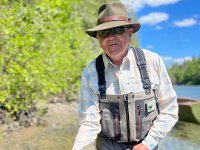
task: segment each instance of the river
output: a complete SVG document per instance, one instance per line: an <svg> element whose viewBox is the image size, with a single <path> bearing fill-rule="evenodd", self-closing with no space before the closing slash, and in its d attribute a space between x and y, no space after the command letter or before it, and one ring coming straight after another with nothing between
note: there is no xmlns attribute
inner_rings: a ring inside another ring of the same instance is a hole
<svg viewBox="0 0 200 150"><path fill-rule="evenodd" d="M167 137L162 140L161 141L159 145L159 150L200 150L200 125L191 123L181 122L179 121ZM174 88L176 92L178 97L193 98L199 100L200 100L200 86L181 86L176 85Z"/></svg>
<svg viewBox="0 0 200 150"><path fill-rule="evenodd" d="M178 97L193 98L199 100L200 100L200 88L199 84L198 86L193 86L179 85L174 85L174 88L176 92Z"/></svg>

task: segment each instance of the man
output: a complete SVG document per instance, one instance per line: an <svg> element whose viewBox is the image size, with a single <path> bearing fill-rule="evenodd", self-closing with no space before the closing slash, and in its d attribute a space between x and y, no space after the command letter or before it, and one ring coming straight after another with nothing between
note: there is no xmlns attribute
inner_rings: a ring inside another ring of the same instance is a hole
<svg viewBox="0 0 200 150"><path fill-rule="evenodd" d="M102 5L99 9L97 22L97 26L86 31L87 34L99 40L100 45L103 50L103 54L89 64L84 71L82 75L81 86L81 98L79 104L79 109L81 120L80 127L72 150L87 149L110 150L122 150L126 149L139 150L146 150L157 149L158 142L162 138L170 131L178 119L178 107L175 93L163 62L157 54L143 49L133 48L129 45L131 41L131 36L140 29L140 24L135 22L128 18L128 14L123 4L119 2L115 2Z"/></svg>

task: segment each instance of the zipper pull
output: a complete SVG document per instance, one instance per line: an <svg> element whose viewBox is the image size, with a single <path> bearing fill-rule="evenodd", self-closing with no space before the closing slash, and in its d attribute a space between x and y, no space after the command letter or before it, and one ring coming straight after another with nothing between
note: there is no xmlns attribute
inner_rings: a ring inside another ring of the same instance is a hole
<svg viewBox="0 0 200 150"><path fill-rule="evenodd" d="M139 105L137 106L138 114L140 117L140 106Z"/></svg>
<svg viewBox="0 0 200 150"><path fill-rule="evenodd" d="M141 114L140 109L140 105L137 106L138 116L137 115L138 123L138 135L140 138L141 134L141 130L140 125L141 127L141 120L140 122L141 119L140 112Z"/></svg>
<svg viewBox="0 0 200 150"><path fill-rule="evenodd" d="M119 135L118 126L118 116L119 110L115 108L115 132L116 130L115 136L117 140L118 138L118 133Z"/></svg>

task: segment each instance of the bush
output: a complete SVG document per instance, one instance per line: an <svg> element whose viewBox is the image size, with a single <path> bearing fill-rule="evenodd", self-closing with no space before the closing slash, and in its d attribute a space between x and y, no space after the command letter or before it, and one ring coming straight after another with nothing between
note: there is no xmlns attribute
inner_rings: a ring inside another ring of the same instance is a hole
<svg viewBox="0 0 200 150"><path fill-rule="evenodd" d="M85 66L88 59L92 58L91 45L92 47L92 42L84 32L81 17L79 17L78 8L80 5L80 0L72 1L61 0L51 1L46 0L42 1L37 0L35 1L14 1L4 0L2 4L1 11L0 26L1 24L0 35L0 109L9 114L17 114L22 111L26 111L34 106L36 100L40 102L52 95L56 95L64 92L68 100L72 100L76 98L79 91L79 81L82 70Z"/></svg>

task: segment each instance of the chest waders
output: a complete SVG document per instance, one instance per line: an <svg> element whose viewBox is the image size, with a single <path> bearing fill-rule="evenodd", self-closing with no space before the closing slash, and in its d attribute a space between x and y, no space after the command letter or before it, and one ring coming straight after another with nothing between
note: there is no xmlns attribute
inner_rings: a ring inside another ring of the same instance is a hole
<svg viewBox="0 0 200 150"><path fill-rule="evenodd" d="M123 145L125 144L126 148L124 149L132 149L133 145L139 143L144 139L148 132L156 117L159 113L159 107L157 98L154 90L151 89L151 83L147 72L145 56L141 48L132 48L135 56L138 68L140 73L143 86L144 92L136 93L131 93L119 95L106 95L105 67L103 61L102 54L97 57L96 62L96 69L98 74L99 98L99 105L101 117L101 129L102 127L101 133L97 136L101 136L107 139L112 143L114 142ZM103 150L107 148L107 149L111 149L106 146L102 147L103 140L99 147L97 144L97 149ZM123 149L120 145L119 149ZM114 146L113 147L114 149L118 149Z"/></svg>

